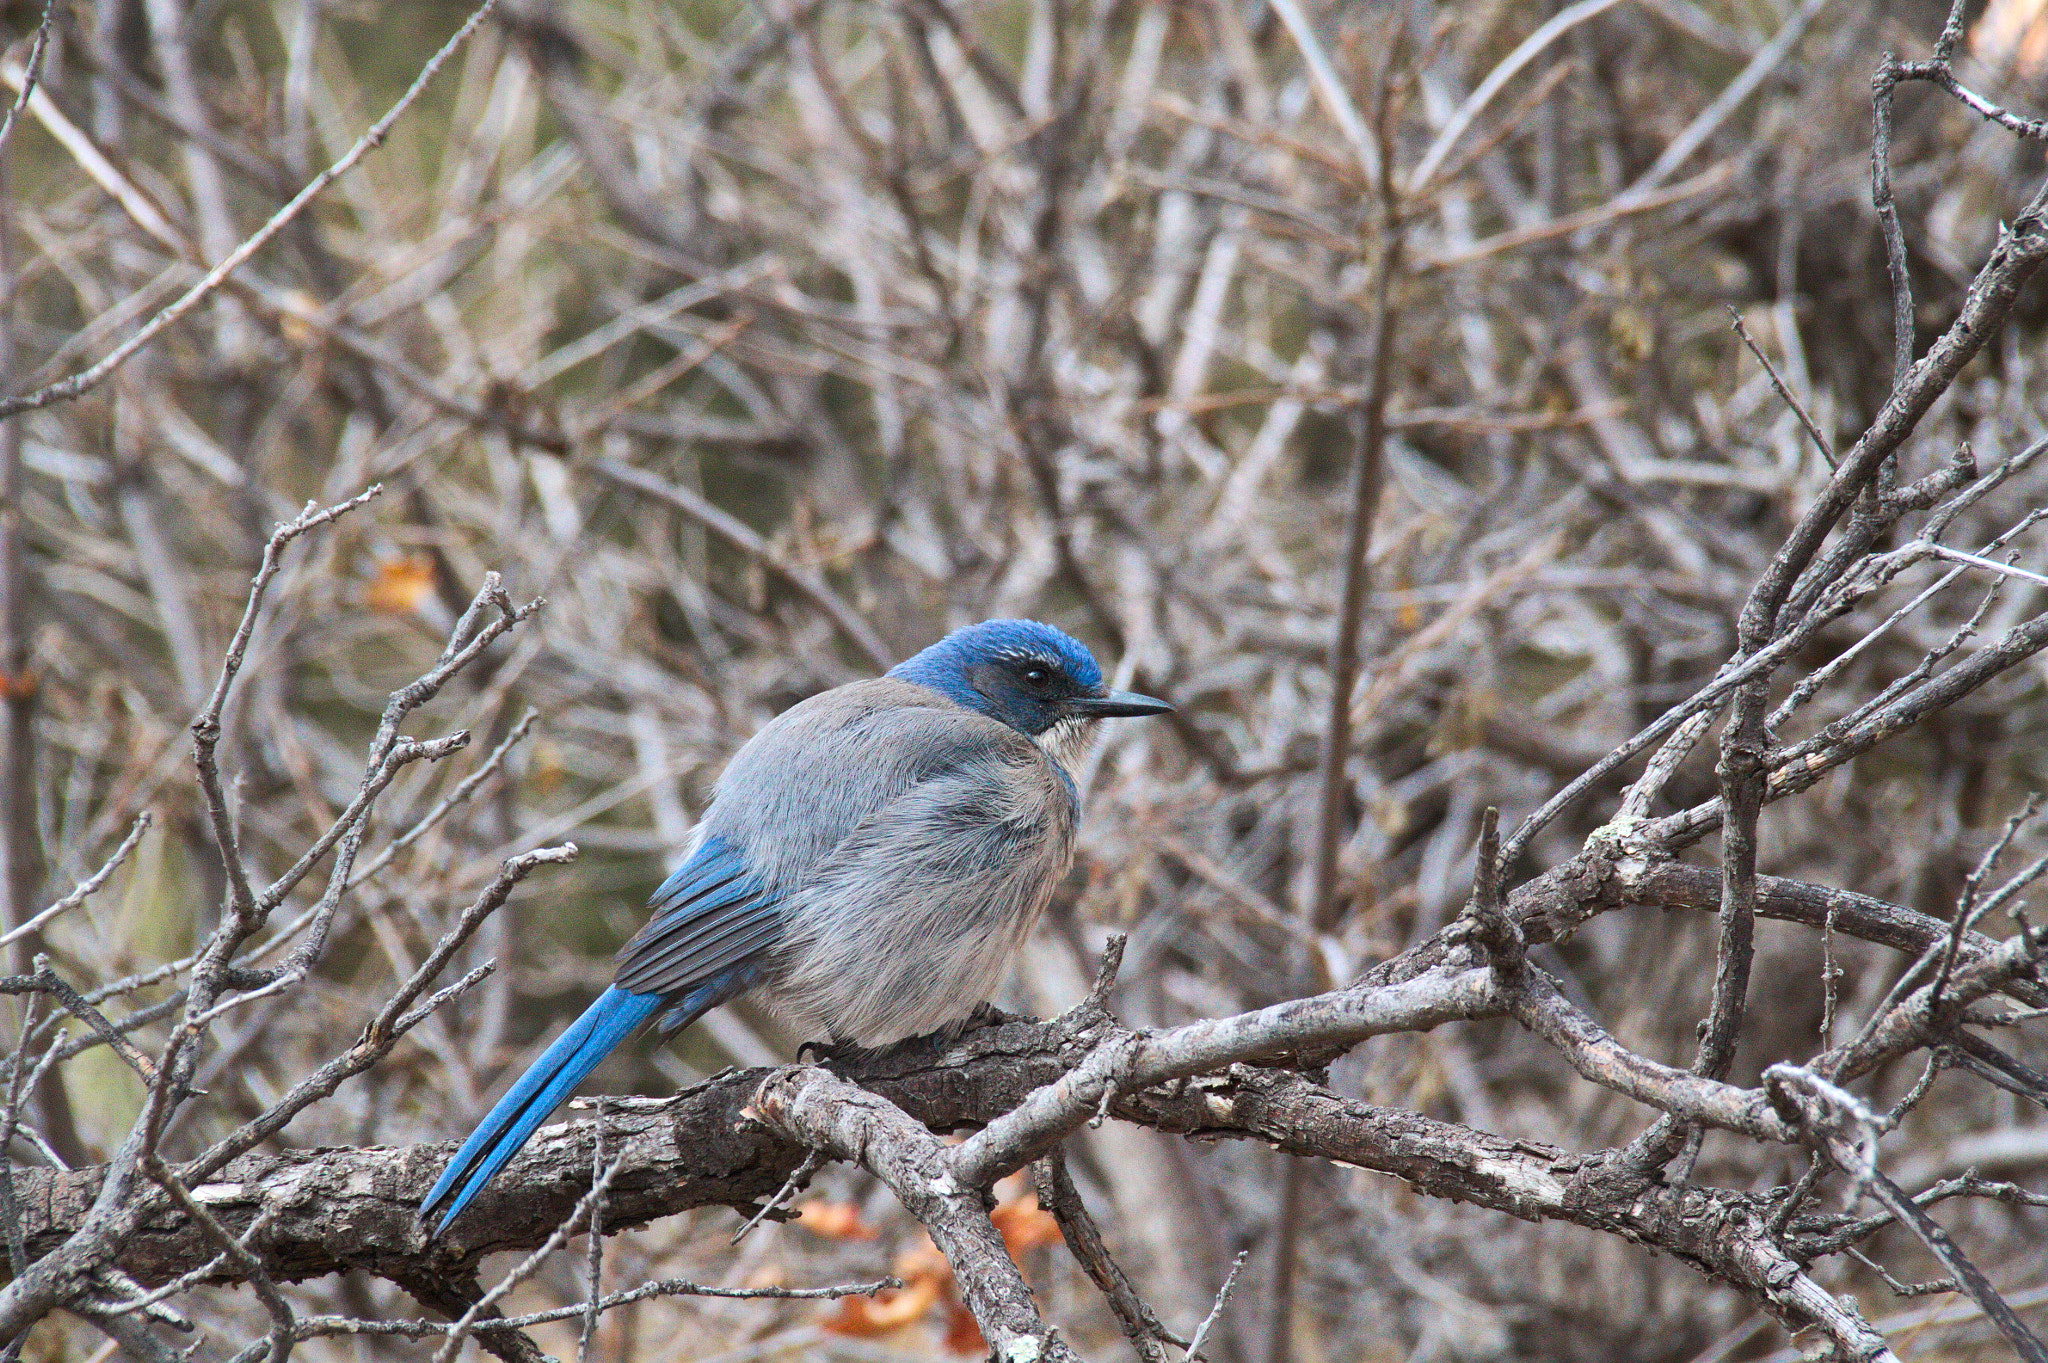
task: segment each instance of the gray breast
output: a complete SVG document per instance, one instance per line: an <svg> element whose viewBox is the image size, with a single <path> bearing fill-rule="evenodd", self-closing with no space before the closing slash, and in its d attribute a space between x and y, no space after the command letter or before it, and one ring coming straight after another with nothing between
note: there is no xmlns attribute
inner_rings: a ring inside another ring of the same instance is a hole
<svg viewBox="0 0 2048 1363"><path fill-rule="evenodd" d="M845 722L847 711L815 719L827 744L810 755L867 776L831 772L774 804L792 816L809 808L817 825L841 831L830 847L805 856L821 839L791 839L757 829L749 852L774 847L786 891L782 940L773 953L768 999L808 1039L828 1037L871 1045L935 1030L964 1017L989 995L1072 861L1076 807L1070 786L1037 745L1003 724L949 705L889 707Z"/></svg>

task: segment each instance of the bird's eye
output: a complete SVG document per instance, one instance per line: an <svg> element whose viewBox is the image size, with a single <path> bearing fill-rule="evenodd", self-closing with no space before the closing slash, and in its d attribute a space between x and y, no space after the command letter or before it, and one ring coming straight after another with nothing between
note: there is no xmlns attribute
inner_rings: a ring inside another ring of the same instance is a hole
<svg viewBox="0 0 2048 1363"><path fill-rule="evenodd" d="M1025 681L1033 687L1044 687L1050 684L1051 674L1046 668L1038 666L1032 666L1025 669L1022 675Z"/></svg>

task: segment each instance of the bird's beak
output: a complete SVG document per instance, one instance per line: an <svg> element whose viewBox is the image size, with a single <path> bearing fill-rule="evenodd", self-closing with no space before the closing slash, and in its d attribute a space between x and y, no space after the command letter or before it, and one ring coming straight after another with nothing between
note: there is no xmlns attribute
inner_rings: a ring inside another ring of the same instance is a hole
<svg viewBox="0 0 2048 1363"><path fill-rule="evenodd" d="M1114 717L1140 717L1168 712L1175 708L1166 702L1136 693L1118 691L1096 696L1078 698L1067 702L1069 708L1086 718L1095 719Z"/></svg>

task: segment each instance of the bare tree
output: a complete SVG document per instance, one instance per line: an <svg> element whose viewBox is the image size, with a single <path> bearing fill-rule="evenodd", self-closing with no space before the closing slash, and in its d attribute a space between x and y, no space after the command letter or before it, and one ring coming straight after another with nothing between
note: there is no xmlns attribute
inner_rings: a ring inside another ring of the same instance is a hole
<svg viewBox="0 0 2048 1363"><path fill-rule="evenodd" d="M1458 6L914 0L675 9L494 0L462 17L284 2L261 11L111 0L48 14L0 59L13 107L0 131L0 935L16 1009L0 1087L8 1347L66 1357L96 1333L133 1357L587 1356L1426 1358L2044 1357L2048 947L2023 898L2048 865L2037 809L2048 715L2048 418L2037 271L2048 255L2038 4L1922 12L1828 0ZM881 668L954 624L998 613L1056 618L1179 712L1092 755L1080 864L1007 998L964 1035L816 1063L744 1005L607 1068L596 1115L549 1127L438 1243L412 1217L448 1146L538 1039L598 987L726 754L791 700Z"/></svg>

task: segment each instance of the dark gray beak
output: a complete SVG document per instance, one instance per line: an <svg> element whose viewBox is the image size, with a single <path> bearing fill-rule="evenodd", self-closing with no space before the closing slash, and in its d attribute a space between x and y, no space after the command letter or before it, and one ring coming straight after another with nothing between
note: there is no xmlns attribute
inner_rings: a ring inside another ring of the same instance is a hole
<svg viewBox="0 0 2048 1363"><path fill-rule="evenodd" d="M1114 717L1138 717L1154 715L1171 711L1173 707L1164 701L1131 692L1109 692L1100 696L1076 698L1067 702L1067 707L1086 718L1095 719Z"/></svg>

